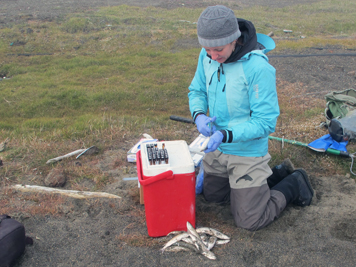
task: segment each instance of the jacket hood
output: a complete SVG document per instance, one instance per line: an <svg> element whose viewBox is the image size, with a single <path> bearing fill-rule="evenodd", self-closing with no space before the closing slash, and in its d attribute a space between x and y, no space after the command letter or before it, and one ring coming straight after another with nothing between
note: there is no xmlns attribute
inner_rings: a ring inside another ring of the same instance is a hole
<svg viewBox="0 0 356 267"><path fill-rule="evenodd" d="M237 61L240 59L245 55L255 49L256 49L257 43L257 39L256 30L252 22L239 18L237 18L238 23L241 34L240 41L242 41L243 45L236 44L235 50L230 56L224 63L228 63Z"/></svg>

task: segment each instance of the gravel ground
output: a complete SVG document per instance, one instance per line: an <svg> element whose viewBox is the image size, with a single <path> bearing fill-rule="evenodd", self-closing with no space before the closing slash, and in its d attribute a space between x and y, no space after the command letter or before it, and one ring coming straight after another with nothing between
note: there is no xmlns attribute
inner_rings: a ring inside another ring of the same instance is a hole
<svg viewBox="0 0 356 267"><path fill-rule="evenodd" d="M256 232L251 232L236 228L228 206L211 205L204 202L201 196L197 196L197 225L217 228L232 237L231 243L212 249L218 259L212 262L203 256L191 252L169 253L161 253L159 249L167 239L153 239L148 237L144 216L144 206L138 203L137 195L133 194L137 186L136 182L124 182L121 177L135 175L134 166L124 175L113 168L113 155L125 157L125 152L129 147L125 144L119 144L117 148L103 153L97 167L113 176L114 182L105 188L106 192L122 196L120 202L104 199L81 200L69 199L57 206L60 216L29 216L26 212L10 215L24 223L28 235L34 238L34 244L28 247L15 266L198 266L354 266L356 261L355 249L356 235L356 186L354 180L344 176L322 176L312 169L308 169L316 195L311 206L304 208L289 206L280 218L266 228ZM323 98L326 92L356 87L355 77L349 74L356 69L354 51L347 51L337 47L303 49L298 55L337 53L349 53L349 56L274 57L271 51L270 63L276 68L278 80L293 83L303 83L307 93L316 98ZM101 6L127 4L141 6L158 6L166 8L175 8L183 4L188 7L206 7L214 1L198 1L134 0L130 1L98 0L65 1L55 0L16 0L0 0L0 23L7 23L14 20L19 20L24 15L42 19L53 19L66 13ZM252 5L266 5L279 7L292 4L317 2L300 0L296 1L247 0L245 1L225 1L229 5L241 8ZM203 220L198 216L212 216L209 225L198 225ZM196 133L193 125L190 130L192 136Z"/></svg>

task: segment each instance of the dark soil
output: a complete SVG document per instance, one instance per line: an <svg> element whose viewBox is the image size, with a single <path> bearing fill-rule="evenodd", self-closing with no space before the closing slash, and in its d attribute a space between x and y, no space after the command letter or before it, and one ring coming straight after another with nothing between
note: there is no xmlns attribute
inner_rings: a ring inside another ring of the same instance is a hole
<svg viewBox="0 0 356 267"><path fill-rule="evenodd" d="M102 191L122 196L120 200L100 198L93 199L55 198L49 200L57 203L55 215L41 215L31 216L29 212L23 211L9 215L25 224L27 234L34 239L34 245L26 247L25 254L17 261L17 266L172 266L355 266L356 258L356 186L354 180L344 176L327 176L311 169L307 170L316 193L311 206L304 208L288 206L282 216L269 226L257 232L251 232L236 228L228 206L206 204L200 195L197 196L197 226L213 227L231 236L231 243L213 249L218 261L211 261L198 254L186 252L162 254L159 250L168 238L149 238L145 222L144 206L139 204L137 181L124 181L122 177L131 177L136 176L135 164L128 164L124 172L113 163L119 156L125 162L126 152L135 141L129 144L125 143L106 151L101 151L98 156L90 156L99 158L96 167L112 177L113 182L105 187ZM349 73L356 70L356 62L355 51L344 50L339 47L321 47L307 49L300 51L283 51L283 54L303 55L337 53L348 53L354 56L274 57L275 53L271 52L270 63L276 68L278 81L286 81L290 83L302 83L311 97L322 99L327 92L356 87L356 78ZM54 0L0 0L0 19L3 23L22 19L26 16L42 19L54 19L66 13L103 6L125 4L141 6L153 5L168 8L175 8L183 4L187 7L206 7L216 1L186 1L146 0L95 0L66 1ZM235 8L241 8L251 5L283 6L292 4L315 2L305 0L291 1L249 0L224 2ZM12 192L10 197L15 201L19 199L29 199L29 194ZM31 208L35 205L44 205L39 195L37 200L28 201ZM197 135L194 126L187 126L192 138ZM93 188L90 179L82 182L84 188Z"/></svg>

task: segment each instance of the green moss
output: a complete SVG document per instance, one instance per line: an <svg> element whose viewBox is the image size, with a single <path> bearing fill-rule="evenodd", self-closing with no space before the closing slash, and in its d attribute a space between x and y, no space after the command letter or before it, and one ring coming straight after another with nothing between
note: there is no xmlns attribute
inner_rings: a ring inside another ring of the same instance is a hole
<svg viewBox="0 0 356 267"><path fill-rule="evenodd" d="M140 128L140 123L146 125L165 125L170 114L180 114L189 116L187 92L196 68L196 60L200 50L194 44L176 48L183 41L190 42L196 38L196 22L202 10L183 7L168 10L154 7L140 7L121 5L114 7L105 7L95 11L71 14L55 21L42 21L35 25L30 26L25 22L0 29L0 52L3 56L0 62L0 74L11 78L5 81L0 81L0 99L7 99L0 107L0 129L13 134L27 134L40 131L43 136L52 132L67 138L112 126L107 120L102 121L102 117L107 112L129 130ZM356 11L356 3L352 1L339 1L327 0L321 2L278 9L259 6L236 10L239 16L253 21L258 32L266 34L273 31L276 37L277 51L285 49L301 49L307 47L331 45L356 49L356 45L353 38L336 39L327 37L336 35L345 37L354 34ZM35 31L27 36L20 30L31 26ZM293 30L287 41L278 37L286 37L285 28ZM306 117L316 115L320 110L307 110ZM17 56L23 53L32 53L31 57ZM20 40L24 45L9 45Z"/></svg>

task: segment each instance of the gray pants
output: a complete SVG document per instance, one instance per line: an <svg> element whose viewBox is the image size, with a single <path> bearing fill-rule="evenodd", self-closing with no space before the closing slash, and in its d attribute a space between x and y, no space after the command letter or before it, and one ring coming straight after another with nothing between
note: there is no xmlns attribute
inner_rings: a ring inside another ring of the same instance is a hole
<svg viewBox="0 0 356 267"><path fill-rule="evenodd" d="M284 196L281 192L274 190L270 190L267 184L267 178L273 173L267 163L271 159L269 154L262 157L243 157L232 155L224 154L217 150L205 155L203 160L204 168L204 186L203 192L205 199L209 202L216 202L218 203L231 201L231 211L237 226L249 230L257 230L266 226L276 219L286 206L286 200Z"/></svg>

